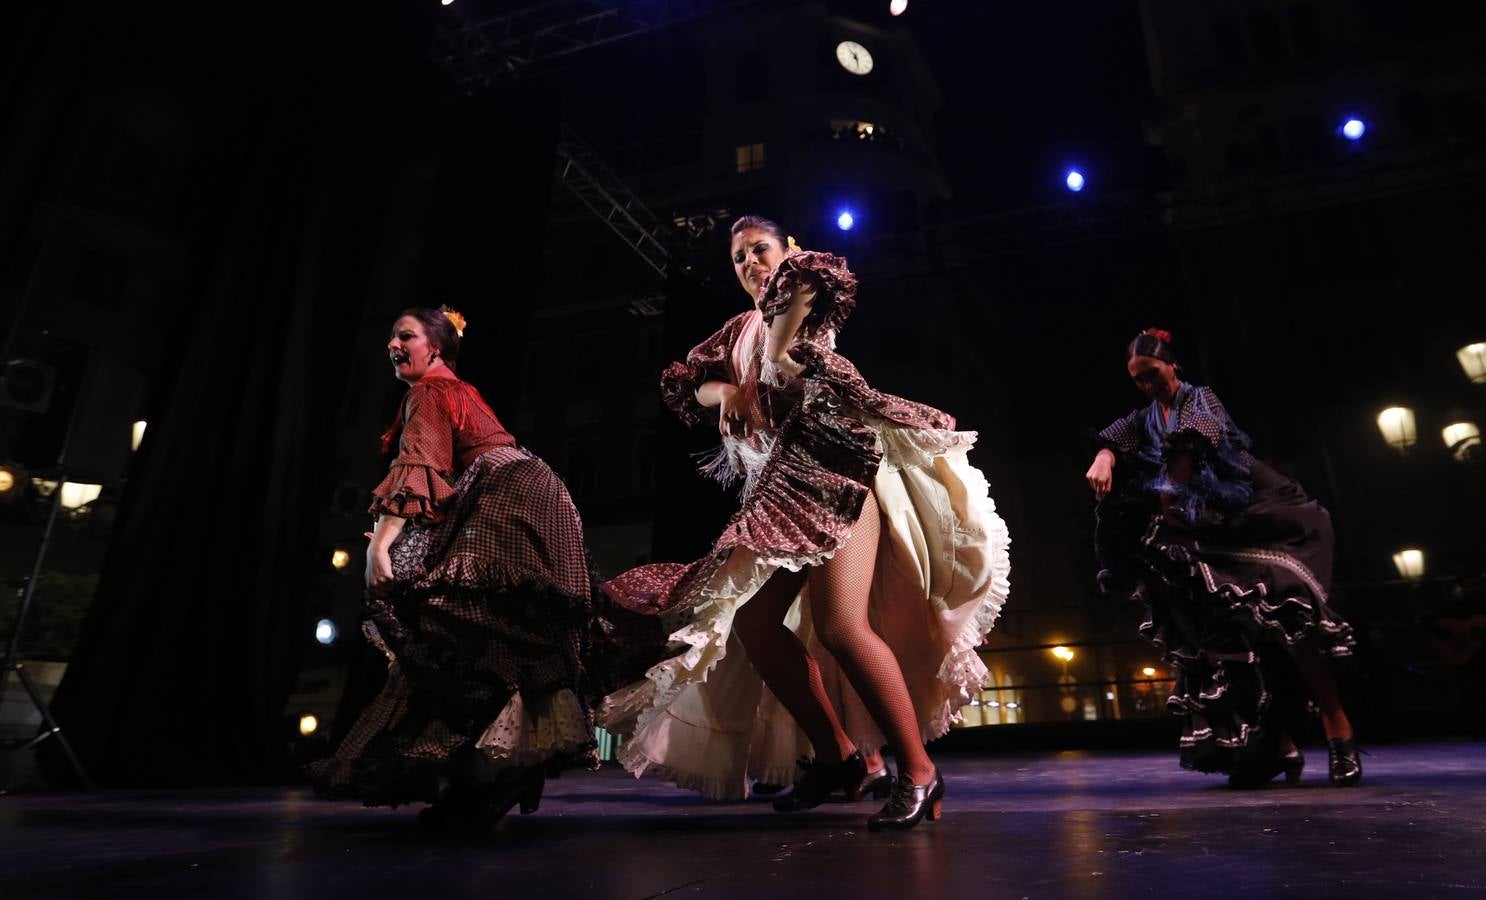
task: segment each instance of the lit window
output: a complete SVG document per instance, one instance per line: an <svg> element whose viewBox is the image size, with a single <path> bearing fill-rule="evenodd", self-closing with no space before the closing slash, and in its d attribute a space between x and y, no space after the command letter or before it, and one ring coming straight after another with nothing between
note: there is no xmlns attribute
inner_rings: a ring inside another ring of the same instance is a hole
<svg viewBox="0 0 1486 900"><path fill-rule="evenodd" d="M735 163L737 173L742 174L760 170L764 167L766 160L764 143L757 143L735 147Z"/></svg>

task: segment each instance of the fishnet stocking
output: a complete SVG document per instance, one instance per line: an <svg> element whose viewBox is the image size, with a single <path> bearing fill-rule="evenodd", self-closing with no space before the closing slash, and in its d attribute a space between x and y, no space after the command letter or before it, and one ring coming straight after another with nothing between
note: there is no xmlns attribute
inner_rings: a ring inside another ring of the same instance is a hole
<svg viewBox="0 0 1486 900"><path fill-rule="evenodd" d="M820 642L835 658L895 753L901 771L919 785L931 782L935 770L921 742L916 713L896 656L870 625L868 611L880 531L880 518L875 495L869 494L849 541L826 563L809 571L812 619Z"/></svg>
<svg viewBox="0 0 1486 900"><path fill-rule="evenodd" d="M839 762L852 752L853 747L840 725L823 683L819 667L794 632L782 623L786 613L804 585L806 573L779 569L739 611L733 627L743 643L753 668L809 738L819 759L824 762Z"/></svg>

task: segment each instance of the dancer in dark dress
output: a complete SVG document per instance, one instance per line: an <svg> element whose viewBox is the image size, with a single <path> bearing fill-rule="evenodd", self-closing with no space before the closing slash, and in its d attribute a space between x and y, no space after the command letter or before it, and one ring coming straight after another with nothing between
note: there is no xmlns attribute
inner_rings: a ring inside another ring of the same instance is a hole
<svg viewBox="0 0 1486 900"><path fill-rule="evenodd" d="M1353 631L1328 604L1334 539L1328 512L1293 482L1250 454L1250 439L1240 431L1212 389L1182 382L1168 332L1150 329L1130 341L1126 353L1128 374L1152 402L1107 426L1099 435L1100 448L1085 478L1099 500L1096 536L1104 591L1142 601L1149 612L1140 633L1164 653L1178 675L1167 707L1185 720L1180 745L1183 767L1228 774L1234 787L1258 786L1283 773L1291 784L1299 779L1305 760L1293 740L1307 695L1318 705L1329 748L1329 778L1335 785L1355 785L1363 772L1352 728L1339 699L1329 661L1352 654Z"/></svg>

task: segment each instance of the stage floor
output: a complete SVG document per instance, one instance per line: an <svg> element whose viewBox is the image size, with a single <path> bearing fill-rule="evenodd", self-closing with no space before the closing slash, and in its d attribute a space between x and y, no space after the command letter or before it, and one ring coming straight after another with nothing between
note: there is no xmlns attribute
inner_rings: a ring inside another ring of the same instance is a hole
<svg viewBox="0 0 1486 900"><path fill-rule="evenodd" d="M902 834L869 834L864 824L875 803L837 804L790 816L775 814L764 801L717 805L653 780L635 780L619 770L570 774L550 783L538 814L506 819L485 840L461 843L431 839L418 831L411 808L394 811L319 801L305 788L0 796L0 898L87 897L333 898L566 897L809 898L813 900L1029 897L1480 897L1486 886L1486 744L1459 743L1374 747L1361 786L1337 790L1326 783L1324 748L1311 748L1301 785L1231 792L1219 778L1180 771L1172 754L1100 752L939 756L948 788L945 819Z"/></svg>

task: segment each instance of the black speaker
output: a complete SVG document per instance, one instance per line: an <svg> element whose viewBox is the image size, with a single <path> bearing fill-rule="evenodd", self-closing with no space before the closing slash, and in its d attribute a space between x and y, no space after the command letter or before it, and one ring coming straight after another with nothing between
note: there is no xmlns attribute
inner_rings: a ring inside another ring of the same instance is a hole
<svg viewBox="0 0 1486 900"><path fill-rule="evenodd" d="M43 362L27 359L15 359L5 364L0 376L0 404L32 412L45 413L50 406L57 374L55 368Z"/></svg>

